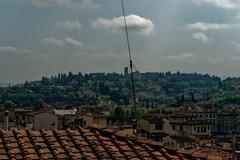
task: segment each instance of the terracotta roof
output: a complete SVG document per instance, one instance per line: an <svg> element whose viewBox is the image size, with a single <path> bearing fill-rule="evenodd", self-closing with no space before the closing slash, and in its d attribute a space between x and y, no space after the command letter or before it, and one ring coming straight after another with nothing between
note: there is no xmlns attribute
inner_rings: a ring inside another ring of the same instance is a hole
<svg viewBox="0 0 240 160"><path fill-rule="evenodd" d="M39 131L25 130L27 131L20 131L14 130L10 132L7 132L1 129L0 130L0 159L3 160L63 160L113 160L159 160L176 159L174 160L195 159L194 157L188 158L184 157L184 154L179 154L176 150L178 149L165 148L161 145L157 143L138 141L138 139L133 139L124 137L103 131L95 129L88 130L81 128L78 130L72 130L68 129L64 130L53 130L49 131L42 129ZM217 154L212 156L218 156ZM201 156L197 156L198 159Z"/></svg>
<svg viewBox="0 0 240 160"><path fill-rule="evenodd" d="M79 159L92 160L96 159L101 160L109 160L113 159L120 160L148 160L155 159L164 160L166 159L164 155L168 156L166 152L162 153L159 151L152 149L146 145L137 145L132 141L128 139L123 139L121 140L114 136L115 135L106 136L97 131L92 131L84 129L74 130L66 129L68 130L55 130L47 131L43 129L39 131L34 131L30 130L24 131L20 131L14 130L10 132L6 132L0 128L0 160L8 159L13 160L21 159L28 160L36 160L41 159L45 160L49 159L62 160L75 160Z"/></svg>

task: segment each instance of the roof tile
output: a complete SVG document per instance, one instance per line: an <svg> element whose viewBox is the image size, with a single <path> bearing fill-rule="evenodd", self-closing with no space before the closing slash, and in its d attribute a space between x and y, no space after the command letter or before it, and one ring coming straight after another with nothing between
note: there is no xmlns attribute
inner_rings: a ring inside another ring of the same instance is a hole
<svg viewBox="0 0 240 160"><path fill-rule="evenodd" d="M137 140L135 141L125 137L121 137L120 135L115 135L111 132L101 131L101 129L97 131L96 129L90 130L81 128L78 130L72 130L68 129L64 130L59 130L45 131L43 128L39 131L34 131L30 130L24 131L20 131L14 130L10 132L7 132L1 129L0 130L0 160L8 160L6 159L14 160L21 159L28 160L54 160L52 159L59 160L76 160L80 159L87 160L109 160L113 159L118 160L152 160L181 159L188 159L181 155L176 152L171 154L159 144L154 142L148 143L141 142ZM202 154L208 151L201 150L201 154L197 152L193 154L197 159L202 157L198 155L204 155ZM217 150L213 151L214 155L207 158L215 159L219 156ZM154 145L157 148L150 148Z"/></svg>

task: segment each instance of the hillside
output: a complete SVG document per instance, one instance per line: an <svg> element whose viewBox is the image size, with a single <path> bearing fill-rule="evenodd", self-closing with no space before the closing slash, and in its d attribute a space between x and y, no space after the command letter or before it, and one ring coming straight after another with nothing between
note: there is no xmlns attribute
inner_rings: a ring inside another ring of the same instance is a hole
<svg viewBox="0 0 240 160"><path fill-rule="evenodd" d="M57 106L62 104L85 105L96 105L100 106L117 105L129 105L131 102L131 89L130 76L123 76L122 74L112 73L96 73L84 74L80 73L76 74L69 72L68 74L60 73L58 75L50 77L43 77L41 80L28 82L8 88L0 88L0 104L3 106L34 106L36 107L48 104ZM240 104L239 79L237 78L228 78L222 81L220 77L215 76L211 76L207 74L187 73L173 73L169 72L165 73L138 73L137 71L134 75L136 89L139 105L148 107L171 106L178 106L187 101L191 101L208 105L213 104L217 107L221 107L225 104Z"/></svg>

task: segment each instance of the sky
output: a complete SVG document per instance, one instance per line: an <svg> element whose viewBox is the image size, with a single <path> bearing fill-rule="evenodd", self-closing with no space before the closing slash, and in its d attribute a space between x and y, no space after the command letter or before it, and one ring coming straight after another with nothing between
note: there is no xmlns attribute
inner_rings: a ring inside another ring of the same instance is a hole
<svg viewBox="0 0 240 160"><path fill-rule="evenodd" d="M0 0L0 82L5 83L21 83L21 82L40 79L43 76L48 76L55 75L59 72L87 73L90 72L115 72L122 73L124 66L128 66L129 62L120 0ZM125 0L126 13L133 59L135 68L141 72L158 72L171 71L207 73L224 77L229 76L240 76L240 0Z"/></svg>

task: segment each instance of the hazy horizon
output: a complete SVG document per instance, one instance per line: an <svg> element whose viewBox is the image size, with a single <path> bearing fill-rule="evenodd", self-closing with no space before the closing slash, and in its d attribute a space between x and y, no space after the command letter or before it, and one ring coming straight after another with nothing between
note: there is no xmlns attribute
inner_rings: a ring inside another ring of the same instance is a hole
<svg viewBox="0 0 240 160"><path fill-rule="evenodd" d="M82 73L99 72L112 72L123 73L123 67L129 64L124 30L120 0L115 1L109 0L7 0L0 0L0 19L1 23L0 32L0 83L20 83L33 80L39 80L43 76L48 76L55 75L60 72L66 73L71 70L73 73L84 72ZM166 72L166 71L190 73L206 73L222 77L236 77L240 76L240 4L238 0L161 0L133 0L129 1L125 0L127 19L130 35L130 40L134 63L141 72Z"/></svg>

